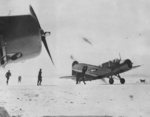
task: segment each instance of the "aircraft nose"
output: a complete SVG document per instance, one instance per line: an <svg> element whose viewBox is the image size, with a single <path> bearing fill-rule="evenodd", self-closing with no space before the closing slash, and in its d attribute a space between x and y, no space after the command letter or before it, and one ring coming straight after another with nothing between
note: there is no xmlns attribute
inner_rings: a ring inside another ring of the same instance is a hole
<svg viewBox="0 0 150 117"><path fill-rule="evenodd" d="M125 64L127 64L129 68L132 68L132 63L130 59L126 59L124 63Z"/></svg>

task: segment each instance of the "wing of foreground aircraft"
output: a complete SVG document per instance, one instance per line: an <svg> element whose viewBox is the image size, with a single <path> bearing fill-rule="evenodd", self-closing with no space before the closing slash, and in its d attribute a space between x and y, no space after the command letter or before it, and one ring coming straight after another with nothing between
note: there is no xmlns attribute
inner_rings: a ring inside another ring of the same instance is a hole
<svg viewBox="0 0 150 117"><path fill-rule="evenodd" d="M32 7L30 5L30 10L31 14L26 15L10 16L1 16L0 19L0 66L5 66L7 63L16 62L27 59L32 58L40 54L41 50L41 41L42 41L48 53L53 64L55 64L54 63L47 45L46 39L46 35L51 33L49 32L44 32L40 25L38 20Z"/></svg>

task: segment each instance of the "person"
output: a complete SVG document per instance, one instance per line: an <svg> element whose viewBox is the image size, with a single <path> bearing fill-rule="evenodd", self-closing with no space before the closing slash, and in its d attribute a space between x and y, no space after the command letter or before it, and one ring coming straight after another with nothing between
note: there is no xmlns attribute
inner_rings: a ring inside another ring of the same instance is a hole
<svg viewBox="0 0 150 117"><path fill-rule="evenodd" d="M80 73L77 73L76 76L76 84L78 84L80 79Z"/></svg>
<svg viewBox="0 0 150 117"><path fill-rule="evenodd" d="M20 75L18 78L18 83L21 83L21 79L22 79Z"/></svg>
<svg viewBox="0 0 150 117"><path fill-rule="evenodd" d="M41 85L42 79L42 69L40 69L39 72L38 77L37 86Z"/></svg>
<svg viewBox="0 0 150 117"><path fill-rule="evenodd" d="M7 80L6 83L8 86L10 75L11 77L11 73L9 69L8 72L7 71L5 75Z"/></svg>
<svg viewBox="0 0 150 117"><path fill-rule="evenodd" d="M80 79L81 78L82 78L81 81L83 81L84 84L86 84L85 81L85 74L86 72L88 67L86 66L85 65L82 69L82 73L81 74L79 73L77 74L76 79L76 84L78 84Z"/></svg>
<svg viewBox="0 0 150 117"><path fill-rule="evenodd" d="M85 74L86 72L88 67L86 66L84 66L82 70L82 80L84 84L86 84L85 81Z"/></svg>

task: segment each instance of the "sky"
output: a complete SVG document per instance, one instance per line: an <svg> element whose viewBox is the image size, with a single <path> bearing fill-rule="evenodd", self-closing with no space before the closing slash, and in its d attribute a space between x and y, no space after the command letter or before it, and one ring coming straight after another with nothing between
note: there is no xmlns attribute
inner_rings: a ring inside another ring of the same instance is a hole
<svg viewBox="0 0 150 117"><path fill-rule="evenodd" d="M32 77L36 78L40 67L43 69L43 76L47 77L51 77L57 74L66 75L71 75L71 65L73 61L70 58L71 54L77 61L96 65L100 65L102 63L119 57L119 52L122 59L131 59L135 65L142 65L142 67L132 71L125 74L139 74L149 76L150 60L150 19L150 1L148 0L95 0L42 0L0 0L0 15L12 15L29 14L29 5L31 4L35 11L41 25L43 29L47 31L51 31L51 36L47 37L48 45L55 63L55 66L53 66L46 52L44 47L42 47L42 52L38 57L24 61L19 63L11 64L2 69L2 75L10 68L15 75L21 74L27 77ZM82 38L84 37L89 39L92 45L87 44Z"/></svg>

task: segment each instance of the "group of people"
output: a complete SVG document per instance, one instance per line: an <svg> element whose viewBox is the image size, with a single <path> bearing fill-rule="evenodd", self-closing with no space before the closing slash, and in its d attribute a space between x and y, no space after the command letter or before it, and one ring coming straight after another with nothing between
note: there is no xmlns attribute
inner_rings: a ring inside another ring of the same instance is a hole
<svg viewBox="0 0 150 117"><path fill-rule="evenodd" d="M6 79L6 84L8 85L9 84L9 80L11 76L11 74L10 70L8 70L5 75ZM20 76L18 76L18 83L22 83L21 82L22 77Z"/></svg>
<svg viewBox="0 0 150 117"><path fill-rule="evenodd" d="M42 69L40 69L38 75L37 86L40 86L42 82ZM10 70L8 70L5 75L6 79L6 84L8 85L9 84L9 80L11 76L11 74ZM18 83L21 83L22 77L20 76L18 76Z"/></svg>
<svg viewBox="0 0 150 117"><path fill-rule="evenodd" d="M82 73L79 74L79 72L76 76L76 84L77 84L81 81L83 81L84 84L86 84L85 81L85 73L87 70L87 66L84 66L82 70ZM40 68L38 75L37 86L40 86L42 83L42 69ZM11 77L11 74L10 70L8 70L5 75L7 80L6 81L7 86L8 85L10 77ZM18 76L18 83L21 83L22 77L20 76Z"/></svg>
<svg viewBox="0 0 150 117"><path fill-rule="evenodd" d="M83 81L84 84L86 84L85 81L85 74L88 68L87 66L84 66L82 70L82 73L81 74L77 74L76 79L76 84L77 84L81 81ZM40 86L42 82L42 69L40 69L38 75L37 86Z"/></svg>

